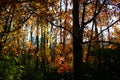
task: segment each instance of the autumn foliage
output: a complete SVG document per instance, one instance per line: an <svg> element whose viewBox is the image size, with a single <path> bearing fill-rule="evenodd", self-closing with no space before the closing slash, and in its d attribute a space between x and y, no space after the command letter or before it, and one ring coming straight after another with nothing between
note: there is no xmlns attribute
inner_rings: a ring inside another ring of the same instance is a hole
<svg viewBox="0 0 120 80"><path fill-rule="evenodd" d="M119 72L120 68L120 28L120 0L0 0L0 69L0 80L58 80L103 80L101 79L110 80L119 80L120 78Z"/></svg>

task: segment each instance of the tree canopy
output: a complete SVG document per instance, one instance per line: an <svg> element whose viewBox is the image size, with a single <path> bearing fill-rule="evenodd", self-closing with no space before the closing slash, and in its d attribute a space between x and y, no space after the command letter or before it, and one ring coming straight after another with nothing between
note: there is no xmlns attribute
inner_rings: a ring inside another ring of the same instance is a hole
<svg viewBox="0 0 120 80"><path fill-rule="evenodd" d="M119 42L120 36L120 0L1 0L0 3L0 50L1 56L5 56L0 58L0 65L2 61L7 63L11 66L16 70L19 68L22 71L15 77L14 75L18 72L14 70L13 76L6 72L7 74L0 76L0 79L29 79L48 80L50 75L56 80L63 78L69 80L89 80L93 78L97 79L97 77L101 74L102 70L107 72L111 70L110 74L108 74L102 78L107 79L109 75L113 75L112 79L119 78L117 70L119 69L116 65L118 66L119 60L120 40ZM67 75L66 77L64 76L55 77L54 74L57 76L61 74ZM114 69L110 69L112 68L107 66L112 66L114 63ZM103 66L108 68L100 68L101 63ZM28 74L31 70L32 74L34 71L34 75ZM9 67L7 70L10 70L11 67ZM112 73L113 72L117 75L114 75ZM6 62L10 60L10 58L11 62ZM89 70L85 70L86 67ZM13 61L14 64L10 63ZM23 67L18 67L20 65ZM7 65L3 65L2 67ZM1 72L2 74L2 69Z"/></svg>

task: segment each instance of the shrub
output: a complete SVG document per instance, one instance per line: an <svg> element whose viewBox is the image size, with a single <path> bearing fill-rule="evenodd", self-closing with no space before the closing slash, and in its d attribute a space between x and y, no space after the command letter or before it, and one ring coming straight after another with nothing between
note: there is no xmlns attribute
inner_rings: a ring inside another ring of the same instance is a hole
<svg viewBox="0 0 120 80"><path fill-rule="evenodd" d="M1 76L0 74L0 80L21 80L22 75L24 72L24 66L20 65L16 65L16 62L13 56L2 54L0 56L0 72Z"/></svg>

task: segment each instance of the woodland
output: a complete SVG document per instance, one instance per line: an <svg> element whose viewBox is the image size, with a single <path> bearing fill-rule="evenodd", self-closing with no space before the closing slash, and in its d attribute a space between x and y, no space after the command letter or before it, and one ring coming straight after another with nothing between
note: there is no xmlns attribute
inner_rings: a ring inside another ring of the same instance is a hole
<svg viewBox="0 0 120 80"><path fill-rule="evenodd" d="M0 0L0 80L120 80L120 0Z"/></svg>

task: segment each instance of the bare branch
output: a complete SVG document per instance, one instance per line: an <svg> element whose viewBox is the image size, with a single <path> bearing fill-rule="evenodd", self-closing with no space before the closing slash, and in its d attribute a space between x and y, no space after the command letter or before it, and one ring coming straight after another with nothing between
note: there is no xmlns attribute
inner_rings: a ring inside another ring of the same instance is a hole
<svg viewBox="0 0 120 80"><path fill-rule="evenodd" d="M93 38L93 40L97 37L103 32L111 27L119 21L120 21L120 19L117 20L113 23L112 24L107 26L108 27L104 29Z"/></svg>
<svg viewBox="0 0 120 80"><path fill-rule="evenodd" d="M99 42L104 43L115 44L120 44L120 43L118 43L110 41L92 41L94 43L95 42L101 43ZM83 44L87 44L91 42L91 41L87 41L83 42Z"/></svg>
<svg viewBox="0 0 120 80"><path fill-rule="evenodd" d="M105 5L106 0L104 0L103 4L102 5L99 9L97 13L95 9L95 11L93 17L89 20L85 22L85 25L89 23L94 20L97 16L102 10L104 3ZM99 0L97 0L95 5L97 9L97 1Z"/></svg>
<svg viewBox="0 0 120 80"><path fill-rule="evenodd" d="M48 22L54 26L60 28L61 28L67 31L72 34L73 34L70 30L65 27L61 26L62 25L57 25L52 22L48 20L46 21Z"/></svg>
<svg viewBox="0 0 120 80"><path fill-rule="evenodd" d="M86 9L85 11L86 7L85 9L86 5L84 1L83 5L83 9L82 18L82 24L84 24L84 21L85 13Z"/></svg>
<svg viewBox="0 0 120 80"><path fill-rule="evenodd" d="M99 33L91 40L89 41L83 42L83 44L90 43L91 41L94 42L100 42L113 44L118 44L120 43L116 43L109 41L92 41L96 38L103 32L111 27L119 21L120 21L120 19L119 19L117 20L113 23L112 24L107 26L108 27L104 29Z"/></svg>

